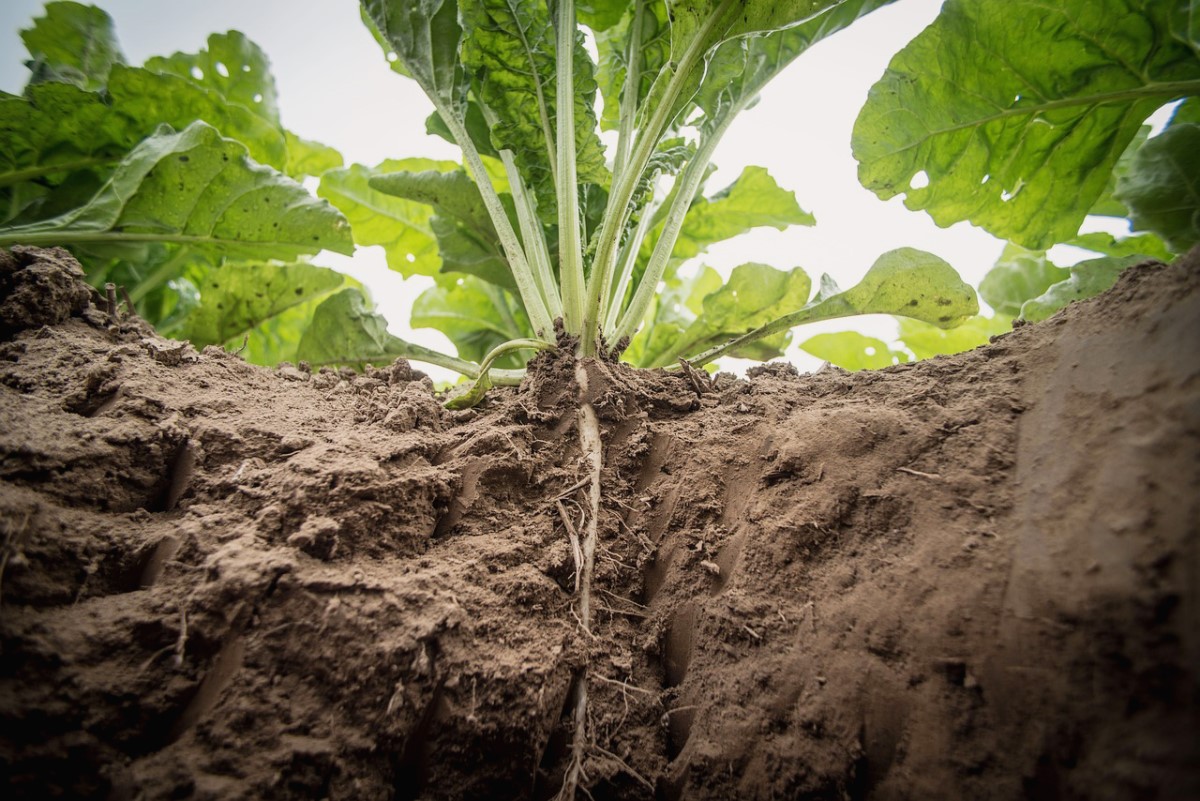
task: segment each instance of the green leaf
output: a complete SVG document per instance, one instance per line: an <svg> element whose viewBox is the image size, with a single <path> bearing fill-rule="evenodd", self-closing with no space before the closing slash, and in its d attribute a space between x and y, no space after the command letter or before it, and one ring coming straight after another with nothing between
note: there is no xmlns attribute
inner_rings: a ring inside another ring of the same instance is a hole
<svg viewBox="0 0 1200 801"><path fill-rule="evenodd" d="M499 150L511 150L522 175L536 193L539 215L548 222L556 221L555 155L555 125L557 102L555 32L546 6L536 0L460 0L460 19L464 33L462 56L464 66L472 73L474 93L496 116L496 124L491 127L492 144ZM593 74L594 67L579 38L573 58L577 175L580 183L608 184L609 179L604 161L604 152L596 131L594 100L597 88Z"/></svg>
<svg viewBox="0 0 1200 801"><path fill-rule="evenodd" d="M344 163L342 155L336 149L318 142L302 138L290 131L284 131L287 148L287 159L284 170L288 176L298 180L307 176L319 177L330 170L342 167Z"/></svg>
<svg viewBox="0 0 1200 801"><path fill-rule="evenodd" d="M1038 0L948 0L937 20L895 56L883 78L873 88L854 128L853 145L861 182L885 200L903 192L908 208L926 210L942 227L965 219L1028 248L1044 248L1072 236L1102 192L1112 170L1146 118L1160 106L1183 95L1200 93L1200 59L1193 48L1167 36L1168 18L1180 0L1063 0L1051 4Z"/></svg>
<svg viewBox="0 0 1200 801"><path fill-rule="evenodd" d="M4 206L0 219L9 219L72 175L82 172L100 173L119 160L140 140L142 133L125 118L112 110L98 95L65 83L44 83L29 87L27 97L0 94L0 201Z"/></svg>
<svg viewBox="0 0 1200 801"><path fill-rule="evenodd" d="M1200 96L1193 96L1186 99L1177 106L1169 122L1171 126L1179 124L1192 123L1200 124Z"/></svg>
<svg viewBox="0 0 1200 801"><path fill-rule="evenodd" d="M1023 303L1020 317L1030 322L1042 321L1074 301L1095 297L1112 287L1123 270L1141 261L1140 256L1120 258L1101 258L1081 262L1069 268L1070 277L1049 287L1044 293Z"/></svg>
<svg viewBox="0 0 1200 801"><path fill-rule="evenodd" d="M1094 215L1124 218L1129 216L1129 212L1125 205L1115 197L1115 193L1118 181L1121 177L1127 174L1132 164L1135 155L1150 137L1151 125L1142 125L1132 141L1121 155L1108 178L1105 188L1088 213Z"/></svg>
<svg viewBox="0 0 1200 801"><path fill-rule="evenodd" d="M438 285L423 292L414 302L410 323L413 328L433 328L445 334L456 346L460 358L478 362L494 347L512 339L528 338L533 330L518 302L502 289L467 275L456 281ZM515 354L500 358L498 367L521 367L525 361Z"/></svg>
<svg viewBox="0 0 1200 801"><path fill-rule="evenodd" d="M1172 261L1173 255L1160 238L1153 234L1140 234L1124 237L1119 239L1106 232L1094 232L1079 235L1063 243L1105 255L1116 257L1135 256L1146 259L1153 259L1164 262Z"/></svg>
<svg viewBox="0 0 1200 801"><path fill-rule="evenodd" d="M863 16L894 1L890 0L841 0L798 24L757 36L738 38L724 43L710 55L707 71L693 102L705 112L704 128L715 128L729 113L735 113L755 98L767 83L814 44L849 26Z"/></svg>
<svg viewBox="0 0 1200 801"><path fill-rule="evenodd" d="M466 99L467 81L459 60L459 50L462 34L455 0L362 0L362 8L378 33L381 42L390 48L389 62L393 53L396 57L393 68L403 67L403 73L413 78L432 99L461 116Z"/></svg>
<svg viewBox="0 0 1200 801"><path fill-rule="evenodd" d="M478 102L468 99L465 109L464 123L468 134L472 142L481 155L499 159L499 153L492 144L490 127ZM436 111L426 119L426 134L437 136L453 144L458 145L449 128Z"/></svg>
<svg viewBox="0 0 1200 801"><path fill-rule="evenodd" d="M341 365L387 364L401 357L415 357L419 349L403 340L388 333L386 320L374 311L361 290L347 287L321 302L314 312L311 322L302 337L296 351L296 359L306 361L312 366Z"/></svg>
<svg viewBox="0 0 1200 801"><path fill-rule="evenodd" d="M129 117L144 134L150 134L156 125L164 123L181 130L197 120L201 120L218 129L222 135L241 142L257 162L282 170L287 158L285 137L281 127L244 106L230 102L218 91L188 79L140 68L115 65L110 74L108 88L114 108L124 116Z"/></svg>
<svg viewBox="0 0 1200 801"><path fill-rule="evenodd" d="M1160 236L1171 250L1183 254L1200 240L1200 124L1173 124L1143 146L1134 157L1132 167L1118 182L1116 195L1129 209L1134 229L1151 231Z"/></svg>
<svg viewBox="0 0 1200 801"><path fill-rule="evenodd" d="M798 346L809 354L847 370L856 371L867 369L879 369L910 361L907 353L890 349L887 344L881 340L852 331L839 332L815 335Z"/></svg>
<svg viewBox="0 0 1200 801"><path fill-rule="evenodd" d="M154 57L147 60L144 66L150 71L175 75L200 86L216 91L230 103L238 104L275 125L279 125L278 99L275 82L270 70L269 60L259 46L237 30L222 34L213 34L208 37L207 47L194 54L176 53L169 57Z"/></svg>
<svg viewBox="0 0 1200 801"><path fill-rule="evenodd" d="M221 267L193 267L185 274L200 290L200 303L177 329L178 335L191 341L197 348L238 339L272 319L295 307L342 287L346 279L336 271L300 262L284 265L257 263L232 264Z"/></svg>
<svg viewBox="0 0 1200 801"><path fill-rule="evenodd" d="M811 291L811 281L803 270L782 271L763 264L749 263L736 267L723 285L703 296L699 315L651 366L665 366L688 354L747 332L767 323L792 309L805 305Z"/></svg>
<svg viewBox="0 0 1200 801"><path fill-rule="evenodd" d="M1047 258L1045 252L1028 250L1009 242L995 264L980 283L979 294L997 313L1011 317L1018 316L1025 302L1044 293L1049 287L1070 277L1069 271L1056 265Z"/></svg>
<svg viewBox="0 0 1200 801"><path fill-rule="evenodd" d="M950 355L974 349L988 343L992 337L1008 332L1012 327L1012 317L998 314L992 317L973 316L955 328L947 330L921 321L907 318L898 318L900 340L919 360L939 355Z"/></svg>
<svg viewBox="0 0 1200 801"><path fill-rule="evenodd" d="M328 200L346 216L352 228L355 242L363 246L379 245L384 248L389 268L407 277L414 275L438 275L441 263L430 222L433 210L426 204L390 196L369 186L370 178L389 172L430 170L449 171L460 168L455 162L424 159L386 160L372 169L356 163L347 168L331 170L322 175L318 195Z"/></svg>
<svg viewBox="0 0 1200 801"><path fill-rule="evenodd" d="M463 170L446 171L400 172L373 176L369 181L369 187L385 194L432 206L437 213L430 221L430 227L436 238L442 262L441 273L460 272L478 276L485 280L515 292L516 286L503 254L498 237L475 183Z"/></svg>
<svg viewBox="0 0 1200 801"><path fill-rule="evenodd" d="M97 7L71 2L50 2L45 5L45 16L35 19L33 28L21 30L21 37L34 62L35 76L38 72L38 65L48 67L58 80L64 80L84 89L91 90L100 89L106 84L113 65L125 63L117 41L112 20L107 13Z"/></svg>
<svg viewBox="0 0 1200 801"><path fill-rule="evenodd" d="M881 255L857 286L842 292L828 276L822 276L819 292L810 303L726 343L712 348L690 360L697 365L702 365L764 337L772 336L804 323L863 314L888 314L915 318L943 328L952 328L978 313L978 302L973 289L963 282L951 266L935 255L911 248L900 248Z"/></svg>
<svg viewBox="0 0 1200 801"><path fill-rule="evenodd" d="M734 183L709 198L699 198L688 211L672 253L672 260L683 260L697 256L713 244L730 239L757 227L773 227L781 231L792 225L815 225L815 218L799 206L793 192L782 189L768 173L764 167L748 166ZM658 235L643 244L643 258L648 259ZM661 225L655 233L661 234Z"/></svg>
<svg viewBox="0 0 1200 801"><path fill-rule="evenodd" d="M605 31L617 24L630 4L627 0L584 0L576 3L576 11L578 20L596 32Z"/></svg>
<svg viewBox="0 0 1200 801"><path fill-rule="evenodd" d="M250 258L292 258L326 249L349 254L353 246L345 218L326 203L313 198L297 183L248 159L244 145L221 137L215 128L198 121L177 134L166 127L137 146L119 166L113 176L86 206L52 219L29 225L0 229L0 243L67 244L156 242L184 244L201 253Z"/></svg>

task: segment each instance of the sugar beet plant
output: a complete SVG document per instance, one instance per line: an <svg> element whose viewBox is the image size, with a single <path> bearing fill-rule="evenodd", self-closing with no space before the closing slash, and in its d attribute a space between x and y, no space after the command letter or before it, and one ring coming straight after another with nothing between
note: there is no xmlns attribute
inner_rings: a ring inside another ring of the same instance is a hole
<svg viewBox="0 0 1200 801"><path fill-rule="evenodd" d="M708 267L687 275L678 268L710 245L755 227L812 224L813 218L761 168L751 167L723 191L705 194L716 145L768 82L808 48L891 0L362 0L363 18L395 71L418 84L432 103L426 129L459 145L464 163L413 158L345 167L339 154L283 127L265 55L240 33L213 35L203 50L127 64L104 12L74 2L54 2L24 35L32 76L22 95L0 95L0 243L72 247L95 284L126 284L140 314L165 333L201 344L245 343L247 357L263 363L360 364L406 357L452 368L473 381L452 405L475 405L492 384L519 384L530 353L569 345L576 352L585 519L566 526L576 557L577 619L590 630L590 591L601 501L602 435L587 389L589 357L617 357L640 367L702 366L725 354L764 359L780 354L796 324L868 312L905 316L908 341L918 353L957 349L1004 327L977 317L976 295L941 258L909 248L883 254L856 287L843 291L823 277L815 294L804 271L743 264L725 280ZM1014 242L982 289L997 312L1034 318L1094 290L1142 254L1165 257L1200 240L1196 100L1200 85L1200 10L1189 0L949 0L938 20L895 58L858 119L853 143L863 182L883 197L899 194L944 225L966 218ZM459 355L440 354L393 337L355 282L307 260L323 248L349 254L356 245L383 245L391 268L436 281L414 304L413 325L438 327L455 343ZM573 684L573 747L561 794L574 794L588 753L586 674ZM1087 214L1126 216L1148 232L1121 239L1077 232ZM1070 272L1051 265L1044 250L1057 242L1089 247L1103 257ZM1142 123L1157 107L1187 97L1163 134L1149 139ZM320 177L317 200L297 181ZM616 140L606 153L601 131Z"/></svg>

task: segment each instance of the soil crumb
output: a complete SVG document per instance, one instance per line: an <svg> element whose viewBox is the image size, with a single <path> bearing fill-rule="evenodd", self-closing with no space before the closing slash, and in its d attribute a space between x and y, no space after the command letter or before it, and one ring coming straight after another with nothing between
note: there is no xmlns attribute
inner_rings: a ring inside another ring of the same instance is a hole
<svg viewBox="0 0 1200 801"><path fill-rule="evenodd" d="M1111 292L965 354L858 374L767 366L746 380L635 370L606 361L586 365L606 444L592 638L572 618L574 570L568 536L584 508L571 357L540 354L522 388L493 391L481 408L446 412L428 381L402 361L363 372L253 367L216 347L198 352L98 307L66 251L18 248L0 257L0 767L10 799L552 799L569 755L568 696L585 665L591 700L585 786L591 799L1183 799L1200 797L1200 596L1200 290L1200 255L1129 269Z"/></svg>

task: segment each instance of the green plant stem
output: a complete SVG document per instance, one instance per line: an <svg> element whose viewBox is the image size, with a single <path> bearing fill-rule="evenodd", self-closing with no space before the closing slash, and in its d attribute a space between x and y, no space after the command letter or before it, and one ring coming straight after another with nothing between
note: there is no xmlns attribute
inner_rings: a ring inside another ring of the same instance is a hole
<svg viewBox="0 0 1200 801"><path fill-rule="evenodd" d="M516 164L512 151L506 149L499 152L511 189L526 254L530 257L534 271L534 278L551 318L561 317L563 313L562 301L557 284L554 279L544 229L538 217L532 193L527 188ZM489 125L494 126L498 118L492 110L484 106L483 111Z"/></svg>
<svg viewBox="0 0 1200 801"><path fill-rule="evenodd" d="M573 59L577 29L574 0L559 0L557 7L557 67L556 74L557 156L558 166L556 178L559 245L560 278L562 289L564 326L569 333L584 333L583 340L589 336L580 327L583 317L584 276L580 241L574 110L575 105Z"/></svg>
<svg viewBox="0 0 1200 801"><path fill-rule="evenodd" d="M619 179L627 166L638 104L641 76L641 42L644 10L646 0L634 0L634 13L626 59L626 75L620 102L620 122L617 151L614 162L613 175L614 180Z"/></svg>
<svg viewBox="0 0 1200 801"><path fill-rule="evenodd" d="M657 286L662 277L679 236L687 213L703 180L713 153L738 112L748 101L742 101L730 110L708 134L695 154L679 177L679 186L663 224L663 228L632 300L613 335L615 341L635 333L657 291Z"/></svg>
<svg viewBox="0 0 1200 801"><path fill-rule="evenodd" d="M433 101L436 109L462 151L469 170L473 176L500 240L520 294L536 334L540 337L553 338L553 325L524 251L499 198L488 177L480 156L462 122L434 93L427 93Z"/></svg>
<svg viewBox="0 0 1200 801"><path fill-rule="evenodd" d="M614 335L623 306L623 301L637 264L639 254L646 235L652 225L655 216L648 207L642 210L642 215L633 233L622 248L621 257L622 268L617 277L616 285L613 290L604 325L604 335L612 345L617 341Z"/></svg>
<svg viewBox="0 0 1200 801"><path fill-rule="evenodd" d="M654 150L675 113L674 107L705 51L704 44L708 36L735 4L734 0L723 1L705 22L682 55L648 123L639 134L629 165L610 193L589 282L581 342L581 355L592 356L597 352L599 330L598 324L611 287L613 263L621 233L628 215L638 180L646 168Z"/></svg>

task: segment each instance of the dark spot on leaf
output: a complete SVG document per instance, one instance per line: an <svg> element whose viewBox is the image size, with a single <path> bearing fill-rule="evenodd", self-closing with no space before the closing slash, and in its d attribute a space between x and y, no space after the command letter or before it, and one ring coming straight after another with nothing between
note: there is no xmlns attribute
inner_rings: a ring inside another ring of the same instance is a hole
<svg viewBox="0 0 1200 801"><path fill-rule="evenodd" d="M219 289L220 287L219 283L215 282L214 281L211 285L213 289Z"/></svg>
<svg viewBox="0 0 1200 801"><path fill-rule="evenodd" d="M265 296L262 292L256 292L254 297L261 299Z"/></svg>
<svg viewBox="0 0 1200 801"><path fill-rule="evenodd" d="M942 316L938 318L940 322L944 322L942 323L948 322L953 318L947 314L946 316Z"/></svg>
<svg viewBox="0 0 1200 801"><path fill-rule="evenodd" d="M227 154L222 154L222 160L228 163L229 159L229 158Z"/></svg>
<svg viewBox="0 0 1200 801"><path fill-rule="evenodd" d="M312 238L313 241L317 241L319 240L319 236L315 235L313 235Z"/></svg>
<svg viewBox="0 0 1200 801"><path fill-rule="evenodd" d="M942 298L940 297L936 299L937 305L942 306L947 306L952 305L953 301L948 298Z"/></svg>
<svg viewBox="0 0 1200 801"><path fill-rule="evenodd" d="M295 288L294 293L298 296L299 296L303 294L303 289L304 288L299 287Z"/></svg>
<svg viewBox="0 0 1200 801"><path fill-rule="evenodd" d="M224 309L224 305L222 303L218 303L216 307L218 310L222 310Z"/></svg>
<svg viewBox="0 0 1200 801"><path fill-rule="evenodd" d="M268 197L263 197L263 202L269 204L270 202L270 198Z"/></svg>
<svg viewBox="0 0 1200 801"><path fill-rule="evenodd" d="M907 305L911 307L914 307L919 305L919 300L914 298L914 299L910 301Z"/></svg>
<svg viewBox="0 0 1200 801"><path fill-rule="evenodd" d="M190 161L190 160L189 156L185 155L180 155L178 158L179 161L185 163Z"/></svg>

